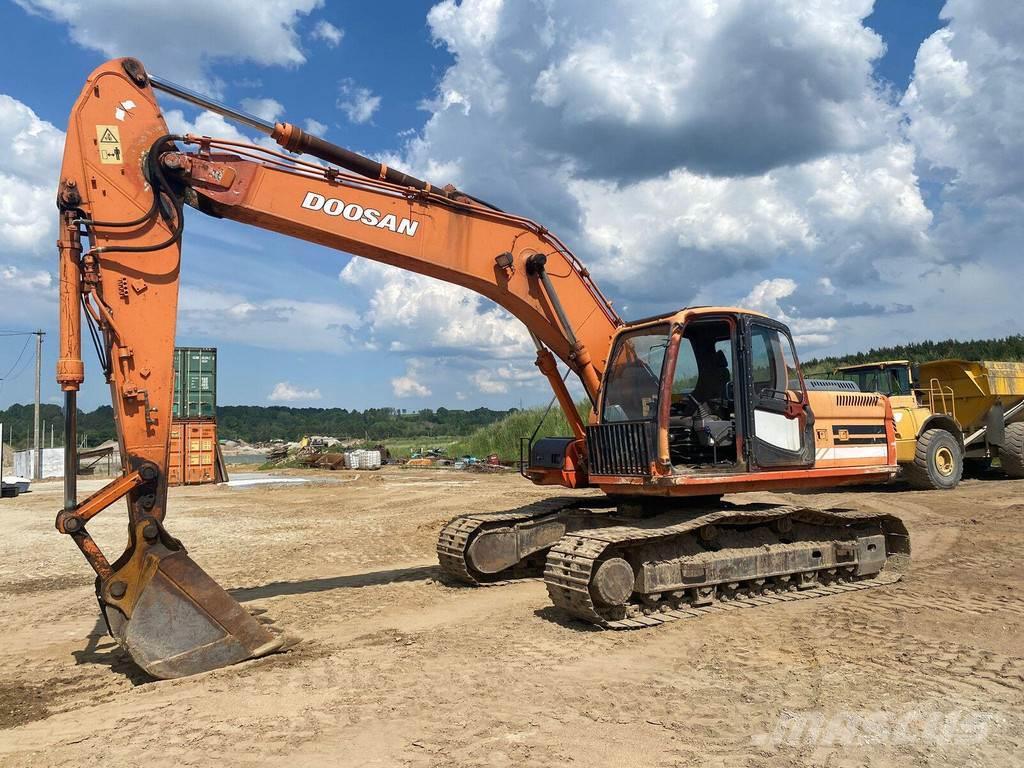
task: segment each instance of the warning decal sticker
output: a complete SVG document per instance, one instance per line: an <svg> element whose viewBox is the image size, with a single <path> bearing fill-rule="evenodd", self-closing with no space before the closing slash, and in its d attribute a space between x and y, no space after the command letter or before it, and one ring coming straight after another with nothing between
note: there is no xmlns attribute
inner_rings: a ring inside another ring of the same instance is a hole
<svg viewBox="0 0 1024 768"><path fill-rule="evenodd" d="M101 164L123 164L124 160L119 133L119 127L115 125L96 125L97 137L97 142Z"/></svg>

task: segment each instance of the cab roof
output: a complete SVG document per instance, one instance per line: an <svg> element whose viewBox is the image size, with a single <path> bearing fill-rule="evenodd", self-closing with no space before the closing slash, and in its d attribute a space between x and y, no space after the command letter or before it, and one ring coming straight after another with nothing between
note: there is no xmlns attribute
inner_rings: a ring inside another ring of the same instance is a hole
<svg viewBox="0 0 1024 768"><path fill-rule="evenodd" d="M771 319L769 315L753 310L729 306L697 306L693 307L686 307L675 312L655 315L625 322L625 328L641 325L652 324L658 322L675 322L680 323L707 315L744 315Z"/></svg>

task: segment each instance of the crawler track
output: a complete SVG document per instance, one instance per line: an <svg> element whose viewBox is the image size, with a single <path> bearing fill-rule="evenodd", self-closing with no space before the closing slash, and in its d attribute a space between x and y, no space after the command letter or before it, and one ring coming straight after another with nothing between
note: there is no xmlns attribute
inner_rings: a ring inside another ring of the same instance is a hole
<svg viewBox="0 0 1024 768"><path fill-rule="evenodd" d="M886 535L887 552L910 554L904 525L895 517L883 514L816 510L794 507L773 507L766 509L732 508L693 514L689 519L679 520L679 513L662 515L627 525L611 525L567 534L549 551L543 576L554 606L573 617L607 629L637 629L712 612L829 595L893 583L901 577L891 571L856 577L852 567L823 569L820 574L810 570L787 573L781 577L753 579L736 578L728 590L710 589L712 595L697 604L689 589L653 595L633 595L625 605L608 608L595 599L592 588L595 571L603 560L612 556L629 556L632 561L663 558L667 548L677 547L683 560L695 547L694 543L706 527L756 529L784 519L838 533L877 526L876 532Z"/></svg>
<svg viewBox="0 0 1024 768"><path fill-rule="evenodd" d="M495 586L522 579L541 577L544 567L543 552L521 561L511 568L492 574L482 573L469 562L468 552L474 538L485 532L490 533L513 529L518 525L527 524L563 513L579 504L581 500L577 497L561 497L532 503L519 508L502 512L469 514L454 518L440 531L436 549L443 574L462 583L477 586Z"/></svg>

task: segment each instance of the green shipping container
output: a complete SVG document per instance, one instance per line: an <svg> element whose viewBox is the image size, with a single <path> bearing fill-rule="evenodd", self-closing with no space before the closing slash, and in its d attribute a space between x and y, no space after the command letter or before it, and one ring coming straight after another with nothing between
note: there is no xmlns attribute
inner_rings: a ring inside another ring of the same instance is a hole
<svg viewBox="0 0 1024 768"><path fill-rule="evenodd" d="M217 350L213 348L177 347L174 352L174 395L172 413L173 419L214 419L216 414L216 372Z"/></svg>

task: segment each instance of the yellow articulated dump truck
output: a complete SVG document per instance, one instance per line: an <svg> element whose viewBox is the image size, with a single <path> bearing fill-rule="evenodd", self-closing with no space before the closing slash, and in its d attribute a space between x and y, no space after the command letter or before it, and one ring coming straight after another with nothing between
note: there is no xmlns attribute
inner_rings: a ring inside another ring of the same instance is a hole
<svg viewBox="0 0 1024 768"><path fill-rule="evenodd" d="M898 460L904 477L914 487L924 489L950 489L956 487L964 472L977 473L987 469L993 458L998 458L1004 473L1013 478L1024 478L1024 363L988 361L975 362L949 359L917 364L904 360L879 362L841 367L836 370L834 377L855 383L860 391L878 392L889 397L895 421Z"/></svg>

